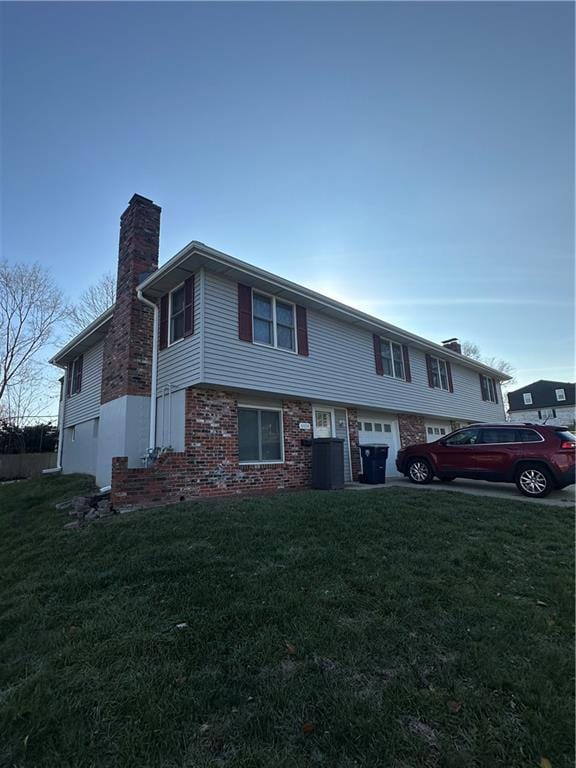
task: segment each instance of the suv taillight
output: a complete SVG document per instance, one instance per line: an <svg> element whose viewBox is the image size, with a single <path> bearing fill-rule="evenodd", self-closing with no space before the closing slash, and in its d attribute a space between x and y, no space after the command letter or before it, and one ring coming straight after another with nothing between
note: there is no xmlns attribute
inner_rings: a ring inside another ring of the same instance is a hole
<svg viewBox="0 0 576 768"><path fill-rule="evenodd" d="M563 449L572 450L576 449L576 443L569 441L565 440L561 442L561 444L560 448Z"/></svg>

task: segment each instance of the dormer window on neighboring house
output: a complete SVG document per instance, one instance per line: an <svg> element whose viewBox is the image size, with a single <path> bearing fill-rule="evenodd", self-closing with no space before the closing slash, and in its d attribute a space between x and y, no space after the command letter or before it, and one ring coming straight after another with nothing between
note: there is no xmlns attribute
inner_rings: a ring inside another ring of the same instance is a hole
<svg viewBox="0 0 576 768"><path fill-rule="evenodd" d="M81 355L68 364L67 389L67 396L70 397L70 396L81 392L82 382L83 359L83 355Z"/></svg>
<svg viewBox="0 0 576 768"><path fill-rule="evenodd" d="M279 300L275 297L255 292L252 297L253 301L253 336L254 342L296 352L295 323L295 309L293 304Z"/></svg>
<svg viewBox="0 0 576 768"><path fill-rule="evenodd" d="M523 396L524 405L532 405L533 403L532 394L530 393L524 393Z"/></svg>
<svg viewBox="0 0 576 768"><path fill-rule="evenodd" d="M565 401L566 397L564 388L560 388L555 390L556 398L558 402Z"/></svg>

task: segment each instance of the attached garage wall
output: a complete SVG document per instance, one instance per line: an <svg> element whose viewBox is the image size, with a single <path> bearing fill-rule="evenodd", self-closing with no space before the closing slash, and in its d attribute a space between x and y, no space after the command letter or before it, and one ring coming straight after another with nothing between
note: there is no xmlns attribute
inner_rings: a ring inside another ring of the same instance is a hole
<svg viewBox="0 0 576 768"><path fill-rule="evenodd" d="M360 411L358 415L359 437L360 445L373 444L381 445L386 443L389 447L389 452L386 467L386 477L400 477L395 465L396 457L397 453L400 448L400 440L398 422L397 416L393 414L388 414L373 412L364 412ZM390 431L386 431L386 426L390 426ZM365 427L372 427L371 431Z"/></svg>

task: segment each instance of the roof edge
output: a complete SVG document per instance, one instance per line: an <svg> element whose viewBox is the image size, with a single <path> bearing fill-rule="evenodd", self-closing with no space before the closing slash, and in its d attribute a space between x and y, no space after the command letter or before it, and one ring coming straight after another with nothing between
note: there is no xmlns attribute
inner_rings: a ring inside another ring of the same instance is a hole
<svg viewBox="0 0 576 768"><path fill-rule="evenodd" d="M249 275L285 289L333 309L347 317L359 320L372 326L375 332L392 332L407 341L411 341L456 363L463 364L476 370L489 374L500 381L510 381L512 377L478 361L448 349L442 345L419 336L357 309L298 284L212 248L201 242L193 240L176 253L172 258L138 285L138 289L144 292L160 278L179 266L190 256L197 253L210 260L225 264Z"/></svg>
<svg viewBox="0 0 576 768"><path fill-rule="evenodd" d="M74 337L49 360L50 364L59 365L58 361L70 353L78 344L87 339L90 335L98 330L112 319L115 304L113 304L84 329Z"/></svg>

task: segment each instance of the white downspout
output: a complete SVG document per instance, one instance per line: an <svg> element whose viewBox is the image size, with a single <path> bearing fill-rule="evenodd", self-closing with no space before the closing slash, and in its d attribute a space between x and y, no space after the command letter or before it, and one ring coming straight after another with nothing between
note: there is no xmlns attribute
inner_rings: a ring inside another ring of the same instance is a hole
<svg viewBox="0 0 576 768"><path fill-rule="evenodd" d="M156 446L156 421L157 399L157 378L158 356L158 305L143 296L141 289L137 289L137 296L140 301L154 310L153 327L153 340L151 382L150 418L149 441L149 447L152 451Z"/></svg>
<svg viewBox="0 0 576 768"><path fill-rule="evenodd" d="M57 463L56 467L42 470L42 474L56 474L62 472L63 440L64 430L65 412L67 385L68 366L64 366L64 376L62 384L62 395L59 407L59 413L58 417L59 427L59 432L57 458Z"/></svg>

